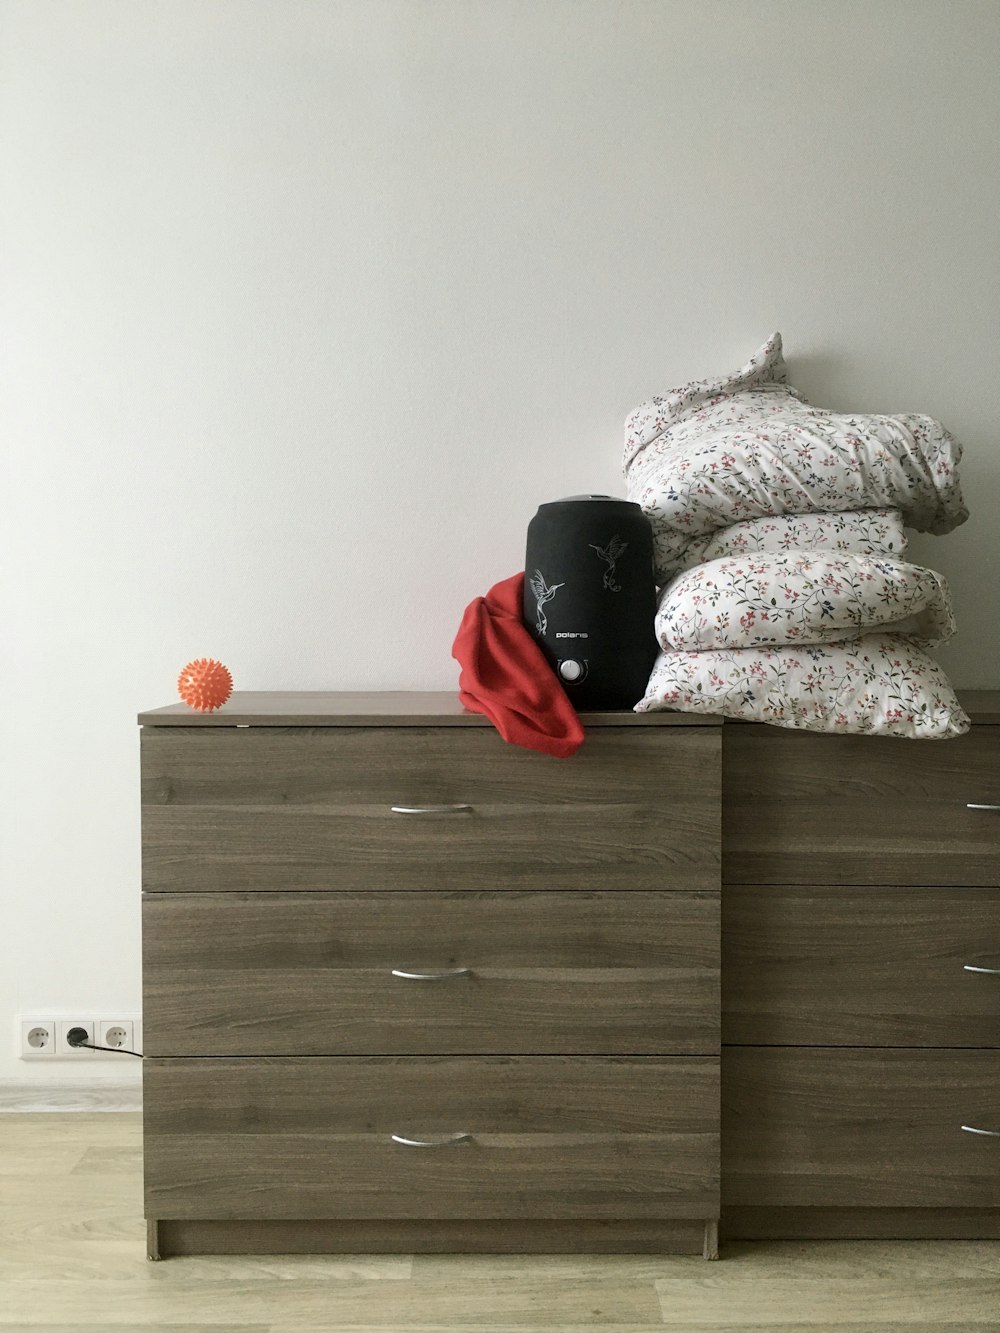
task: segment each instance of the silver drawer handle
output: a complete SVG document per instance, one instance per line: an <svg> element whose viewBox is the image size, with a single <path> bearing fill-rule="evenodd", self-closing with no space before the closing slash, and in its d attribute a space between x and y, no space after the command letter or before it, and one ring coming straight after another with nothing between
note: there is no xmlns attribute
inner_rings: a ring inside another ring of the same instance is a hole
<svg viewBox="0 0 1000 1333"><path fill-rule="evenodd" d="M966 808L972 810L1000 811L1000 805L992 804L967 803Z"/></svg>
<svg viewBox="0 0 1000 1333"><path fill-rule="evenodd" d="M411 1146L421 1148L447 1147L471 1140L473 1136L469 1133L458 1133L441 1139L422 1140L414 1139L395 1134L391 1134L392 1141L405 1146Z"/></svg>
<svg viewBox="0 0 1000 1333"><path fill-rule="evenodd" d="M993 975L1000 975L1000 967L990 967L978 965L965 964L962 969L973 973Z"/></svg>
<svg viewBox="0 0 1000 1333"><path fill-rule="evenodd" d="M425 981L439 981L458 977L471 975L471 969L466 967L452 969L434 972L418 972L399 969L392 969L391 975L395 977Z"/></svg>
<svg viewBox="0 0 1000 1333"><path fill-rule="evenodd" d="M406 815L451 814L472 812L472 805L464 803L452 804L434 805L415 807L397 805L391 806L391 812Z"/></svg>
<svg viewBox="0 0 1000 1333"><path fill-rule="evenodd" d="M1000 1138L1000 1131L995 1131L974 1127L967 1125L962 1125L961 1129L966 1132L979 1135Z"/></svg>

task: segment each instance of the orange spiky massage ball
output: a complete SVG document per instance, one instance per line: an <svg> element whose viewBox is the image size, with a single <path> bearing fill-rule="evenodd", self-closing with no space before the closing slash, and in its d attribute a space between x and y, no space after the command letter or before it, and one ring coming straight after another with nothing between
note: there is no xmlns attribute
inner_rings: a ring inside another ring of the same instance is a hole
<svg viewBox="0 0 1000 1333"><path fill-rule="evenodd" d="M194 710L205 712L213 711L225 704L232 694L233 682L230 670L219 661L207 658L192 660L183 668L178 679L178 689L182 700Z"/></svg>

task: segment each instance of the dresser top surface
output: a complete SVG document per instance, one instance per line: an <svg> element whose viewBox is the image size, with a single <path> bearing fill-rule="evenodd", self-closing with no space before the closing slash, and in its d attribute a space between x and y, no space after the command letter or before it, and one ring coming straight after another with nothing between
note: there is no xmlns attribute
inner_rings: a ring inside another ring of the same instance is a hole
<svg viewBox="0 0 1000 1333"><path fill-rule="evenodd" d="M223 726L246 725L269 726L491 726L487 717L466 711L455 692L410 691L382 692L312 691L237 691L225 706L213 713L197 713L182 702L138 714L138 723L148 726ZM719 726L722 718L666 711L638 715L630 711L582 713L585 728L604 726Z"/></svg>
<svg viewBox="0 0 1000 1333"><path fill-rule="evenodd" d="M352 692L348 691L237 691L223 708L210 714L197 713L181 702L139 713L138 724L150 726L491 726L487 717L466 711L455 692L439 691ZM628 711L582 713L585 728L608 726L721 726L722 717L667 711L639 714ZM959 699L974 722L1000 724L1000 690L959 691Z"/></svg>

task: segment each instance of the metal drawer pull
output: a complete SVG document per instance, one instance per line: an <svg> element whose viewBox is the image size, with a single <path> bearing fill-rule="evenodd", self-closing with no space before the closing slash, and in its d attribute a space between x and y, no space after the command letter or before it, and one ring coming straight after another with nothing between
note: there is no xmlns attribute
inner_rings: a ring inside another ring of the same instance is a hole
<svg viewBox="0 0 1000 1333"><path fill-rule="evenodd" d="M400 969L392 969L391 975L396 977L426 981L439 981L458 977L471 975L471 969L466 967L452 969L434 972L417 972Z"/></svg>
<svg viewBox="0 0 1000 1333"><path fill-rule="evenodd" d="M992 804L967 803L966 808L972 810L1000 811L1000 805Z"/></svg>
<svg viewBox="0 0 1000 1333"><path fill-rule="evenodd" d="M456 804L433 805L418 807L412 807L397 805L391 806L391 812L408 815L448 814L472 812L473 808L470 804L460 803Z"/></svg>
<svg viewBox="0 0 1000 1333"><path fill-rule="evenodd" d="M979 1135L1000 1138L1000 1131L993 1131L985 1129L973 1127L968 1125L962 1125L961 1129L966 1132Z"/></svg>
<svg viewBox="0 0 1000 1333"><path fill-rule="evenodd" d="M991 967L967 964L963 966L963 970L975 973L993 975L1000 975L1000 967Z"/></svg>
<svg viewBox="0 0 1000 1333"><path fill-rule="evenodd" d="M411 1146L421 1148L431 1148L451 1146L471 1140L473 1136L469 1133L458 1133L441 1139L423 1140L413 1139L395 1134L391 1134L392 1141L405 1146Z"/></svg>

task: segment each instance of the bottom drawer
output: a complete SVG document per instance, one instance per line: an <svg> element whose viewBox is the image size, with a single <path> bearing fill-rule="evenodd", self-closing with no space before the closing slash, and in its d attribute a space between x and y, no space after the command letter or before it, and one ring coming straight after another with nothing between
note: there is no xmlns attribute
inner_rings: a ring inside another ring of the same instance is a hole
<svg viewBox="0 0 1000 1333"><path fill-rule="evenodd" d="M713 1218L718 1216L718 1059L697 1057L319 1058L256 1059L151 1059L144 1063L145 1196L147 1218L309 1218ZM440 1146L414 1146L394 1140L394 1136Z"/></svg>
<svg viewBox="0 0 1000 1333"><path fill-rule="evenodd" d="M723 1205L862 1207L994 1207L1000 1205L1000 1053L994 1051L788 1048L744 1047L724 1049L722 1080ZM969 1133L962 1125L990 1132Z"/></svg>

